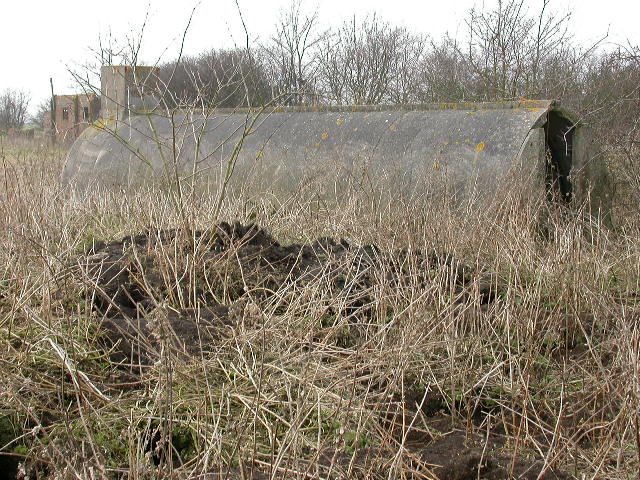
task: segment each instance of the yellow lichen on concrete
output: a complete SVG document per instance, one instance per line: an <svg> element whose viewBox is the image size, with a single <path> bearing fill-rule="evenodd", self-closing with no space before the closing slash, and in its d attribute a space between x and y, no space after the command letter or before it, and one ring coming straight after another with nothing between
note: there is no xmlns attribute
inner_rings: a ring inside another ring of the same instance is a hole
<svg viewBox="0 0 640 480"><path fill-rule="evenodd" d="M108 125L114 121L115 121L115 116L109 116L109 117L98 119L93 122L91 126L99 130L105 130L108 126Z"/></svg>

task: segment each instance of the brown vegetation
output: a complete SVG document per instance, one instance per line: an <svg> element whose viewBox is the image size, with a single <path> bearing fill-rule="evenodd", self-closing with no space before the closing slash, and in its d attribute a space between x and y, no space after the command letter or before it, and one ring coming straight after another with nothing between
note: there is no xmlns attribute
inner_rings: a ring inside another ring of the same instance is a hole
<svg viewBox="0 0 640 480"><path fill-rule="evenodd" d="M0 293L2 436L5 465L24 468L31 478L540 478L628 478L638 473L639 329L637 306L640 232L637 209L611 232L592 219L548 211L552 228L541 236L538 212L549 207L513 192L491 204L453 204L443 197L409 203L375 201L369 193L357 188L337 204L304 191L285 199L226 198L218 215L214 199L194 193L181 208L164 192L149 190L126 197L112 192L81 200L58 184L63 152L25 146L2 149L2 217Z"/></svg>
<svg viewBox="0 0 640 480"><path fill-rule="evenodd" d="M469 44L448 38L432 43L374 18L344 24L337 34L313 35L314 16L304 18L296 8L285 14L273 42L253 51L217 52L172 64L161 78L169 88L168 107L261 103L284 95L288 102L404 102L539 96L565 97L588 118L596 118L618 186L612 230L573 207L570 211L530 195L517 183L493 199L457 200L435 194L404 201L391 186L354 184L339 200L308 186L279 197L252 197L251 189L205 194L177 181L166 190L149 188L131 192L94 192L88 197L66 189L58 182L65 152L25 141L0 144L0 478L183 479L324 479L635 478L640 470L640 226L637 136L637 48L592 54L575 49L566 41L565 17L529 16L519 1L508 1L495 11L472 13Z"/></svg>

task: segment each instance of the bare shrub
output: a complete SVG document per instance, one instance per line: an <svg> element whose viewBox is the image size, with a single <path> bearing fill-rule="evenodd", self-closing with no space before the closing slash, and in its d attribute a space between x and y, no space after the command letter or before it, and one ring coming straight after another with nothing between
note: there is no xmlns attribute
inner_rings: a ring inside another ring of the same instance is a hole
<svg viewBox="0 0 640 480"><path fill-rule="evenodd" d="M6 131L12 128L19 129L23 127L28 118L28 107L30 100L29 95L22 91L11 89L7 89L0 93L0 131Z"/></svg>
<svg viewBox="0 0 640 480"><path fill-rule="evenodd" d="M188 182L196 173L178 169L185 155L175 131L198 137L215 102L236 106L261 102L262 77L248 52L216 51L201 58L179 58L162 73L160 84L168 93L153 114L168 118L174 137L157 134L150 111L141 112L167 165L168 186L150 186L130 192L96 191L86 197L64 189L57 180L66 152L43 146L0 151L0 380L2 457L21 461L25 478L175 479L230 478L374 478L632 478L640 470L640 311L638 303L640 260L640 218L636 210L622 230L606 230L596 219L552 208L517 181L505 183L496 197L453 199L443 190L404 195L392 181L374 186L348 178L343 196L331 197L311 183L280 196L254 196L250 180L241 192L199 191ZM480 99L525 94L545 77L583 102L587 84L593 85L584 109L619 111L619 131L632 160L637 140L633 101L637 55L602 57L586 69L572 50L533 50L527 40L554 31L553 22L527 20L519 2L500 4L498 14L479 14L475 32L482 41L467 54L467 44L451 39L430 43L378 21L343 25L344 45L336 35L315 43L308 19L297 10L284 21L267 80L269 91L303 104L322 93L335 102ZM344 180L342 170L326 167L323 181ZM234 173L233 154L220 166L226 180ZM560 65L572 80L565 84L556 73ZM248 115L242 131L249 135L254 117ZM524 54L534 52L536 74ZM540 232L540 217L549 221L544 237ZM486 36L498 26L503 39ZM245 77L256 68L256 86ZM324 83L312 82L318 67Z"/></svg>
<svg viewBox="0 0 640 480"><path fill-rule="evenodd" d="M415 99L418 88L417 79L417 72L424 50L424 40L420 37L409 34L405 29L394 27L374 16L358 21L354 18L343 24L341 28L326 37L319 50L320 66L320 87L329 102L339 104L354 104L409 103Z"/></svg>
<svg viewBox="0 0 640 480"><path fill-rule="evenodd" d="M203 104L209 107L217 106L223 107L258 106L270 102L272 91L267 78L267 71L254 52L241 49L232 50L212 50L195 57L183 57L178 61L169 62L162 65L159 74L160 79L166 86L179 105Z"/></svg>
<svg viewBox="0 0 640 480"><path fill-rule="evenodd" d="M301 190L283 198L228 196L218 211L215 197L202 194L179 206L161 189L140 189L129 196L107 191L83 201L62 191L54 174L65 156L54 150L11 151L3 160L0 193L0 313L0 328L4 339L0 365L4 417L18 432L4 450L19 454L32 476L38 471L65 477L200 478L208 473L238 478L271 474L277 478L430 478L482 472L495 478L560 471L570 476L623 478L637 471L635 443L638 396L638 313L633 300L637 289L640 225L632 223L622 235L602 229L590 220L548 212L553 234L542 242L535 217L544 204L520 191L507 189L487 204L473 199L455 204L445 196L417 196L406 202L390 185L377 202L357 184L337 202L318 202L318 192ZM114 342L104 335L108 324L128 326ZM322 259L305 272L309 258ZM192 222L188 230L181 227L185 215Z"/></svg>

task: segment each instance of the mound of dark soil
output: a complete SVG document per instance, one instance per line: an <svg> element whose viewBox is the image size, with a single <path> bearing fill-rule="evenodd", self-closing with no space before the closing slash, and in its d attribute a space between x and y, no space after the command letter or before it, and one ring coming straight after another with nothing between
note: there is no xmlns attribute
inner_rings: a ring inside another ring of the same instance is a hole
<svg viewBox="0 0 640 480"><path fill-rule="evenodd" d="M407 251L383 252L375 245L356 245L343 239L321 238L310 244L282 245L267 231L254 225L231 224L224 222L208 230L189 232L178 230L152 230L111 243L97 243L79 262L96 310L106 317L104 325L112 342L120 342L113 358L141 360L140 352L152 352L162 331L175 333L177 350L190 354L214 348L217 340L238 320L230 312L247 300L260 305L281 291L321 281L330 298L340 298L342 315L364 318L371 315L372 289L382 283L399 291L405 288L426 288L434 282L442 282L462 293L473 282L479 283L477 302L484 303L491 301L494 294L489 282L483 282L473 270L449 255L436 252ZM161 325L159 329L149 325Z"/></svg>
<svg viewBox="0 0 640 480"><path fill-rule="evenodd" d="M566 477L550 468L545 468L543 464L520 456L515 457L507 455L500 451L504 445L504 441L492 434L486 438L479 434L470 439L467 433L460 431L456 431L447 434L426 446L415 450L424 464L433 465L432 470L440 480L475 480L479 478L487 480L500 480L512 478L531 480L540 479L560 479Z"/></svg>
<svg viewBox="0 0 640 480"><path fill-rule="evenodd" d="M321 238L310 244L281 245L268 232L253 225L228 224L224 222L210 230L187 233L175 230L151 230L139 235L126 237L120 241L95 245L87 258L81 262L98 293L97 306L103 312L121 309L149 308L169 297L187 292L192 303L216 304L221 302L220 293L224 293L227 300L233 301L250 292L253 297L268 296L286 284L312 281L322 275L329 277L338 288L343 288L353 279L349 287L361 290L372 287L375 281L373 272L384 270L388 279L397 285L404 284L411 277L424 285L433 279L435 269L445 273L440 278L461 287L473 280L473 271L449 255L445 254L401 251L383 254L376 245L356 246L344 240ZM491 293L487 287L481 293L482 301L490 301ZM186 279L185 272L193 276ZM216 278L216 274L226 274Z"/></svg>
<svg viewBox="0 0 640 480"><path fill-rule="evenodd" d="M196 356L214 347L233 323L228 306L213 306L197 309L184 309L180 310L170 309L163 311L158 310L147 316L134 318L123 315L103 319L102 326L105 330L107 339L111 346L117 346L111 353L110 357L113 362L138 364L147 362L151 358L158 358L160 354L159 349L161 344L166 345L174 351L183 353L188 356Z"/></svg>
<svg viewBox="0 0 640 480"><path fill-rule="evenodd" d="M552 480L566 479L568 477L543 463L522 455L510 455L505 449L505 439L496 434L479 431L472 434L460 429L451 429L451 419L443 417L432 417L430 427L439 435L428 440L405 442L403 455L405 459L404 470L413 472L414 476L405 476L405 478L435 478L439 480L505 480L510 479L533 480L539 479ZM342 474L344 478L369 478L371 473L379 473L376 469L383 469L385 465L375 465L381 458L386 460L394 455L393 451L382 451L378 448L364 447L352 453L331 449L322 452L318 461L327 469Z"/></svg>

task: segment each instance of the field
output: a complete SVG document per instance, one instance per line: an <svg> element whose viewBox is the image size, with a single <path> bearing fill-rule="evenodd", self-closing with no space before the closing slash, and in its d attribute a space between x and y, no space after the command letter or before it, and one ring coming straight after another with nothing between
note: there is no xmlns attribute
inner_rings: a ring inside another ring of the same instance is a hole
<svg viewBox="0 0 640 480"><path fill-rule="evenodd" d="M535 198L509 191L490 203L426 197L407 203L358 188L334 202L303 189L283 198L228 195L219 210L215 197L190 192L141 190L134 194L104 193L85 198L64 189L58 182L66 151L31 143L0 143L0 448L0 479L268 479L376 479L637 478L640 473L640 211L620 193L612 229L581 213L560 211Z"/></svg>

